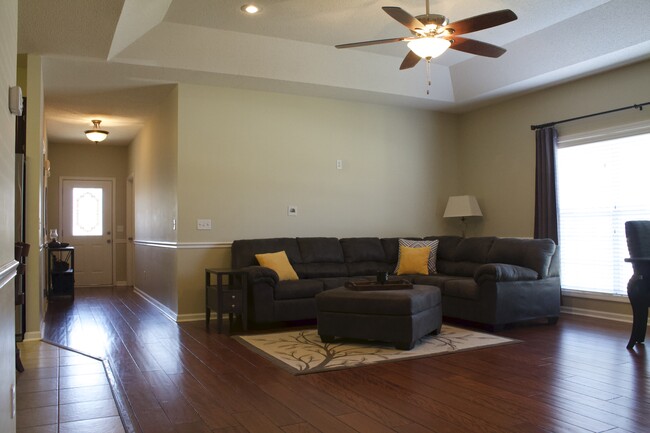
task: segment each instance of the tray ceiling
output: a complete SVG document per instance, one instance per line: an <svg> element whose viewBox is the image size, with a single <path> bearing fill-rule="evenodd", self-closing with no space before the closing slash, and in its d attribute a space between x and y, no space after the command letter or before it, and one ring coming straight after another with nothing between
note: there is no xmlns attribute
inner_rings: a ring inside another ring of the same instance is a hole
<svg viewBox="0 0 650 433"><path fill-rule="evenodd" d="M239 8L246 1L216 0L20 0L19 5L19 53L43 54L43 70L48 138L52 141L83 142L82 130L90 128L90 118L102 118L102 126L111 131L110 144L129 144L147 117L174 83L182 82L253 89L389 104L452 112L462 112L501 99L645 59L650 57L650 28L646 22L650 12L648 0L544 0L431 0L431 11L447 16L452 21L508 7L518 15L518 21L467 35L479 40L504 47L509 51L497 60L449 50L431 63L432 84L428 95L424 61L411 70L398 71L407 49L405 43L336 50L334 44L406 36L409 32L381 10L382 6L398 6L414 15L424 14L425 0L403 0L392 3L378 0L322 0L317 2L300 0L258 0L263 12L254 16L244 15Z"/></svg>

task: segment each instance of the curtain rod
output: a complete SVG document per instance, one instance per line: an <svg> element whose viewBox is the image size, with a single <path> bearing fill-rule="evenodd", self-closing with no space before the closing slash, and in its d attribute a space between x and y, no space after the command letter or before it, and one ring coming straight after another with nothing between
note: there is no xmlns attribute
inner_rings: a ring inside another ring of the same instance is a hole
<svg viewBox="0 0 650 433"><path fill-rule="evenodd" d="M535 130L553 126L560 124L583 119L597 116L626 110L631 109L637 109L642 112L644 106L650 105L650 102L646 102L641 104L636 104L606 111L594 113L577 117L556 121L538 125L531 125L531 130Z"/></svg>

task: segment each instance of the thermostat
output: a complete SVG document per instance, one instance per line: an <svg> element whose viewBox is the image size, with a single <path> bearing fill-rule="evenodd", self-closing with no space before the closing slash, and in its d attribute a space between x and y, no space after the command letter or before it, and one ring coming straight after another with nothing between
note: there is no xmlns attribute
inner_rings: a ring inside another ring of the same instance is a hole
<svg viewBox="0 0 650 433"><path fill-rule="evenodd" d="M9 89L9 109L11 113L18 116L22 116L23 108L23 104L22 89L18 86L14 86Z"/></svg>

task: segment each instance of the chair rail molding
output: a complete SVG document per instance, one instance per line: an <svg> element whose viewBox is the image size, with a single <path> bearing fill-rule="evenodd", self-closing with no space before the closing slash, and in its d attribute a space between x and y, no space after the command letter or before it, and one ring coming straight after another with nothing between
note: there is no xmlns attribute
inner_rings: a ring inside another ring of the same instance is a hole
<svg viewBox="0 0 650 433"><path fill-rule="evenodd" d="M3 288L7 284L15 277L17 272L17 268L19 264L16 260L12 260L6 263L0 267L0 288Z"/></svg>
<svg viewBox="0 0 650 433"><path fill-rule="evenodd" d="M141 240L135 240L132 242L136 245L160 248L177 249L219 249L230 248L232 244L232 241L213 242L175 242L163 241Z"/></svg>

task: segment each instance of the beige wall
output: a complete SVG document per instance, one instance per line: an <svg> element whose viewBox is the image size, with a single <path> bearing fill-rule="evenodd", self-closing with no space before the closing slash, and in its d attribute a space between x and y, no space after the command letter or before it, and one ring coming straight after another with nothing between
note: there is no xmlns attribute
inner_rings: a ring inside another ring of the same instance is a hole
<svg viewBox="0 0 650 433"><path fill-rule="evenodd" d="M234 239L283 236L378 236L420 235L438 232L448 193L456 184L456 120L454 116L420 110L273 93L187 85L179 85L179 240L183 242L230 241ZM212 231L201 231L195 229L198 218L212 219ZM297 205L298 216L287 216L287 205ZM343 170L336 170L336 159L343 160Z"/></svg>
<svg viewBox="0 0 650 433"><path fill-rule="evenodd" d="M175 86L167 98L160 106L158 111L143 128L129 148L129 175L133 175L136 199L135 207L136 219L135 223L136 239L141 240L163 242L176 242L177 233L173 226L173 220L177 219L178 212L177 207L178 137L177 129L178 105L178 92Z"/></svg>
<svg viewBox="0 0 650 433"><path fill-rule="evenodd" d="M0 110L0 305L0 432L13 433L16 429L15 419L12 415L12 396L10 390L15 384L15 354L14 287L15 263L14 259L15 225L14 209L15 201L14 188L15 162L15 116L9 112L7 105L9 88L16 85L17 59L17 27L18 13L17 0L0 1L0 100L2 104Z"/></svg>
<svg viewBox="0 0 650 433"><path fill-rule="evenodd" d="M26 156L25 238L31 246L30 253L26 260L26 328L25 339L41 339L41 327L46 308L46 300L44 296L45 280L44 252L43 247L44 196L43 191L44 186L43 161L47 144L43 119L44 101L42 67L42 59L39 54L20 55L25 67L24 73L19 74L26 80L20 84L27 99Z"/></svg>
<svg viewBox="0 0 650 433"><path fill-rule="evenodd" d="M47 229L61 227L59 222L60 188L61 177L96 178L115 178L114 189L114 228L122 227L122 231L115 230L114 237L116 268L115 283L126 282L126 182L128 175L128 148L124 146L111 146L110 144L96 145L90 142L84 144L50 143L48 147L48 157L51 168L51 175L48 180L47 197Z"/></svg>
<svg viewBox="0 0 650 433"><path fill-rule="evenodd" d="M204 267L229 267L229 250L215 247L197 248L196 243L227 243L235 239L283 236L403 236L439 233L443 228L441 216L449 193L456 188L456 159L457 125L455 116L419 110L274 93L181 84L179 88L178 229L178 268L179 314L184 315L203 312L204 299ZM197 219L212 219L212 230L196 230ZM294 217L286 215L288 205L297 206L299 214ZM343 160L343 170L336 170L337 159Z"/></svg>
<svg viewBox="0 0 650 433"><path fill-rule="evenodd" d="M177 236L173 221L177 220L177 167L178 153L177 146L178 90L174 86L169 95L129 147L129 176L132 176L135 199L134 221L135 225L134 235L135 241L134 261L135 265L134 285L147 296L156 301L163 307L174 313L178 311L178 294L176 276L176 251L175 247Z"/></svg>
<svg viewBox="0 0 650 433"><path fill-rule="evenodd" d="M650 61L640 63L537 92L465 114L460 117L461 170L460 177L464 191L477 195L485 216L477 226L480 235L516 236L533 237L534 222L535 135L529 126L650 101ZM650 109L641 111L632 110L557 126L560 136L569 134L642 121L650 121ZM632 314L627 302L612 302L565 296L562 301L565 309L577 312L603 311L614 316Z"/></svg>
<svg viewBox="0 0 650 433"><path fill-rule="evenodd" d="M463 190L476 195L479 199L484 215L477 234L505 236L533 236L534 219L535 133L530 129L530 125L544 123L649 101L650 97L650 61L642 63L565 84L464 114L460 118L460 174ZM559 135L650 119L650 110L631 111L558 126Z"/></svg>
<svg viewBox="0 0 650 433"><path fill-rule="evenodd" d="M533 236L535 139L530 125L648 100L650 61L541 91L457 116L404 108L245 90L180 84L170 102L144 130L131 150L136 196L136 238L143 241L136 249L136 286L184 318L203 312L203 267L228 267L229 261L228 243L234 239L279 236L392 236L457 233L457 225L441 218L448 195L475 194L486 216L471 223L468 235ZM565 304L610 309L615 315L628 308L624 305L565 298ZM639 120L647 112L608 117L582 127ZM212 230L196 230L196 219L212 219ZM288 217L287 205L298 206L298 217ZM560 127L561 134L581 127L574 124ZM163 140L159 129L178 140ZM343 170L336 170L336 159L343 160ZM177 233L170 229L173 218L177 220ZM167 264L150 276L158 267L154 260Z"/></svg>

